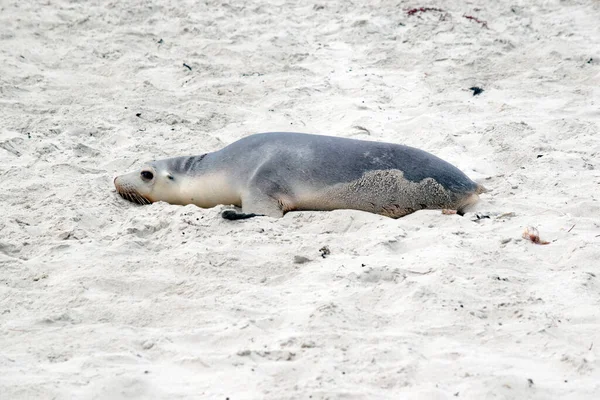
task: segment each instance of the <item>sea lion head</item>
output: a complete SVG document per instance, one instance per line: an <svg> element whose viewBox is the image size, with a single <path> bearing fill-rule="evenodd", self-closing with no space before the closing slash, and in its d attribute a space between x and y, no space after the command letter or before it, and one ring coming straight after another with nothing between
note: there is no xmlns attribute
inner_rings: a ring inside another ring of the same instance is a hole
<svg viewBox="0 0 600 400"><path fill-rule="evenodd" d="M177 179L177 174L170 168L168 160L163 160L146 163L140 170L126 174L118 176L114 179L114 184L119 195L125 199L138 204L148 204L159 201L163 201L171 203L177 203L177 196L179 189Z"/></svg>

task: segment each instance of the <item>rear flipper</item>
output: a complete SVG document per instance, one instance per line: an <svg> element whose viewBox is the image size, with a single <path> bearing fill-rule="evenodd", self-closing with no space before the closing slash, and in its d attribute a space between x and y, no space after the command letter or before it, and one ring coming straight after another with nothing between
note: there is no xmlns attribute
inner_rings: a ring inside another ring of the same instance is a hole
<svg viewBox="0 0 600 400"><path fill-rule="evenodd" d="M455 209L454 208L450 209L443 209L442 213L447 215L456 214L461 216L465 216L464 215L467 209L468 209L478 202L479 198L478 193L485 193L487 190L480 185L478 185L477 191L468 195L463 199L459 201Z"/></svg>

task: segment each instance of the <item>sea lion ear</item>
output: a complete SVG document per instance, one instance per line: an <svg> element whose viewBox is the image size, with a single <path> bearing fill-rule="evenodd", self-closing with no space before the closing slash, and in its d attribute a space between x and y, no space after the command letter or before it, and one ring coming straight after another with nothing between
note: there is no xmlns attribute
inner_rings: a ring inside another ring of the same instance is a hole
<svg viewBox="0 0 600 400"><path fill-rule="evenodd" d="M169 173L168 175L167 173L167 178L172 181L175 179L173 175Z"/></svg>

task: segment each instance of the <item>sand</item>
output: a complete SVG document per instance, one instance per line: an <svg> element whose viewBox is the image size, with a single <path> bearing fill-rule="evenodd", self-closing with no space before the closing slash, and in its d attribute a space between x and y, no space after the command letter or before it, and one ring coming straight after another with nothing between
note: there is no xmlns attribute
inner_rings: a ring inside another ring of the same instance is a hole
<svg viewBox="0 0 600 400"><path fill-rule="evenodd" d="M0 5L0 391L1 399L553 399L597 399L600 392L600 5L599 1L372 1L270 2L3 0ZM147 160L213 151L251 133L288 130L407 144L430 151L452 163L491 190L465 217L424 210L398 220L354 211L288 213L283 219L259 218L234 223L219 218L226 205L208 209L159 203L140 208L117 197L112 182L113 176L133 170ZM536 227L547 245L537 245L521 237L526 226ZM441 11L406 13L413 7L439 7ZM485 90L475 97L469 88L476 86Z"/></svg>

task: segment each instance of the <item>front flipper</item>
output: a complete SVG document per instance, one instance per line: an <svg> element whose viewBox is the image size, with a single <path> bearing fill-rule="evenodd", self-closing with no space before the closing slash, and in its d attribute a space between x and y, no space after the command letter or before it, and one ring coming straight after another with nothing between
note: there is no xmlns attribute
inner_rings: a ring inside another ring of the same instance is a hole
<svg viewBox="0 0 600 400"><path fill-rule="evenodd" d="M229 220L238 220L247 219L259 216L265 216L261 214L249 213L239 213L233 210L226 210L221 213L222 218Z"/></svg>
<svg viewBox="0 0 600 400"><path fill-rule="evenodd" d="M242 213L231 210L224 211L222 214L223 218L230 220L237 220L250 218L258 216L266 216L274 218L279 218L283 217L284 213L293 209L291 198L288 194L291 193L284 177L279 175L279 166L268 162L257 169L254 175L250 180L246 189L241 196Z"/></svg>
<svg viewBox="0 0 600 400"><path fill-rule="evenodd" d="M283 206L283 202L279 199L281 196L277 188L263 184L262 185L255 183L255 186L246 193L242 195L242 212L247 214L267 216L275 218L280 218L284 216Z"/></svg>
<svg viewBox="0 0 600 400"><path fill-rule="evenodd" d="M224 219L231 220L239 220L262 216L267 216L275 218L279 218L283 217L282 203L274 197L268 195L258 188L254 188L242 196L242 212L238 212L234 210L226 210L221 214Z"/></svg>

